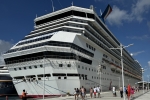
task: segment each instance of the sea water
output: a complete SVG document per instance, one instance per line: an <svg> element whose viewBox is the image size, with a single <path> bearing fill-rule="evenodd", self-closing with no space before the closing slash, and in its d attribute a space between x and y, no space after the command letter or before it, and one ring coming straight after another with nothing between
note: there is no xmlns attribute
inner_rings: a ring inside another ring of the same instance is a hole
<svg viewBox="0 0 150 100"><path fill-rule="evenodd" d="M16 96L8 96L8 98L7 96L8 100L18 100L22 100L18 98L20 97ZM5 96L1 96L0 99L1 100L6 100L6 97Z"/></svg>

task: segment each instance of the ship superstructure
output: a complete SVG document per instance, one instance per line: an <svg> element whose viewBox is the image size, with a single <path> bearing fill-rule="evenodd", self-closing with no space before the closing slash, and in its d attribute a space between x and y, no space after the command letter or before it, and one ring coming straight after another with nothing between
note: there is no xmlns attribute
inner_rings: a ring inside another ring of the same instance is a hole
<svg viewBox="0 0 150 100"><path fill-rule="evenodd" d="M12 79L10 75L6 66L4 65L0 65L0 96L4 96L8 95L6 96L11 95L17 95L17 93L12 81Z"/></svg>
<svg viewBox="0 0 150 100"><path fill-rule="evenodd" d="M23 39L16 44L8 51L4 54L5 62L8 68L14 84L19 95L21 95L23 88L28 92L28 96L33 97L39 97L43 95L47 96L58 95L63 95L69 92L69 93L73 94L74 88L79 88L83 85L88 91L90 87L98 86L101 83L102 90L105 91L109 90L113 86L119 87L118 84L122 84L121 81L121 66L120 61L121 57L120 54L120 50L115 49L111 50L110 48L115 48L121 45L120 43L112 33L101 20L94 10L90 9L73 6L60 10L35 18L34 23L35 23L34 30L32 31ZM133 87L136 82L140 81L142 74L140 70L141 68L140 64L132 58L132 56L123 48L123 57L125 81L125 86L130 83Z"/></svg>

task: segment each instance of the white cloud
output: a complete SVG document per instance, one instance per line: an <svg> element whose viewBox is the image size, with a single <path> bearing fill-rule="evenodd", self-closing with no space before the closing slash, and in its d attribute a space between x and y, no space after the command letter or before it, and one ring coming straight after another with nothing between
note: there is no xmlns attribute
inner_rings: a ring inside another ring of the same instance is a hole
<svg viewBox="0 0 150 100"><path fill-rule="evenodd" d="M150 30L150 21L149 22L148 20L147 25Z"/></svg>
<svg viewBox="0 0 150 100"><path fill-rule="evenodd" d="M113 6L113 10L111 14L108 16L107 20L111 26L112 25L114 24L117 25L123 25L123 21L128 21L132 20L132 19L128 13L126 13L128 12L124 10L120 10L117 6Z"/></svg>
<svg viewBox="0 0 150 100"><path fill-rule="evenodd" d="M149 12L150 4L150 0L138 0L137 3L132 6L132 11L131 16L133 16L137 21L141 22L144 18L143 16L145 12L145 14Z"/></svg>
<svg viewBox="0 0 150 100"><path fill-rule="evenodd" d="M2 54L8 50L9 48L13 46L14 45L10 42L2 40L0 40L0 65L3 65L4 63L4 59L2 55Z"/></svg>
<svg viewBox="0 0 150 100"><path fill-rule="evenodd" d="M148 61L148 65L150 68L150 61Z"/></svg>
<svg viewBox="0 0 150 100"><path fill-rule="evenodd" d="M136 56L140 54L146 52L144 51L140 51L132 53L132 56Z"/></svg>
<svg viewBox="0 0 150 100"><path fill-rule="evenodd" d="M118 6L113 6L113 10L110 14L107 19L110 25L123 25L123 22L127 21L128 22L135 20L139 22L143 21L144 17L145 14L149 13L150 5L150 0L137 0L137 1L136 3L132 5L131 10L132 11L127 12L126 10L122 10L117 7ZM148 24L149 26L149 23Z"/></svg>
<svg viewBox="0 0 150 100"><path fill-rule="evenodd" d="M131 37L127 36L128 39L131 39L142 40L150 39L150 36L148 35L145 35L141 36L133 36Z"/></svg>

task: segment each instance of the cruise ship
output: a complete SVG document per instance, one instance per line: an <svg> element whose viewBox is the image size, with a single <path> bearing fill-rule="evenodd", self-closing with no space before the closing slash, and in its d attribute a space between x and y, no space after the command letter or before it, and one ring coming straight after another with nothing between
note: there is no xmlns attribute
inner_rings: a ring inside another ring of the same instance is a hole
<svg viewBox="0 0 150 100"><path fill-rule="evenodd" d="M17 95L17 93L12 81L12 79L10 75L6 66L4 65L0 65L0 96L16 95Z"/></svg>
<svg viewBox="0 0 150 100"><path fill-rule="evenodd" d="M34 18L34 29L21 40L17 43L9 50L4 54L4 59L9 71L18 94L21 95L23 89L25 89L28 94L28 97L36 97L34 98L45 96L59 96L69 94L67 93L74 94L74 88L79 88L83 86L88 90L92 87L100 85L103 91L108 91L114 86L117 88L122 85L122 80L121 76L122 72L121 61L121 51L117 49L109 49L119 47L121 43L117 39L114 35L108 28L105 24L101 17L95 11L92 6L89 8L84 8L75 6L71 6L39 17ZM122 53L123 55L124 77L126 87L129 84L134 87L136 82L141 81L142 77L141 68L140 64L130 55L128 51L124 48Z"/></svg>

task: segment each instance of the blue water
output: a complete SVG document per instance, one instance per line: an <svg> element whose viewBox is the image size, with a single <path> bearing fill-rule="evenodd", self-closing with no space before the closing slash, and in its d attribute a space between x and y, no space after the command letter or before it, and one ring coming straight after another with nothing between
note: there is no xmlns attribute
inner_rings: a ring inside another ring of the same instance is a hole
<svg viewBox="0 0 150 100"><path fill-rule="evenodd" d="M8 96L8 100L18 100L22 100L18 98L20 97L16 96ZM6 99L5 95L4 97L0 97L0 100L6 100Z"/></svg>

